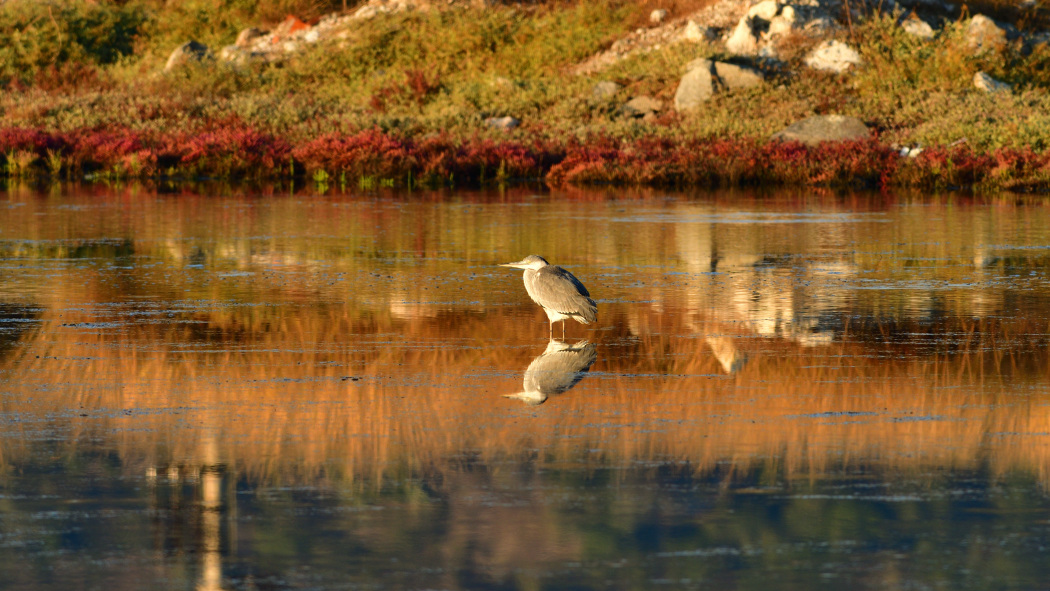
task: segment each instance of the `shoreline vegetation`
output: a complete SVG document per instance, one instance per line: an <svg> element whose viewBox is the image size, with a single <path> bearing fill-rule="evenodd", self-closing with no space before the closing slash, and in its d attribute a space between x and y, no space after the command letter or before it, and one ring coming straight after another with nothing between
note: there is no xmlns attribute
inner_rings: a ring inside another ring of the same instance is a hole
<svg viewBox="0 0 1050 591"><path fill-rule="evenodd" d="M165 70L172 49L192 38L206 48L232 43L249 26L310 26L332 10L346 15L369 5L282 0L165 3L148 0L113 2L8 0L0 3L0 32L11 40L0 52L0 174L11 179L114 181L141 179L190 180L203 178L256 181L305 180L321 187L428 187L542 180L551 187L594 184L668 186L814 185L840 187L1050 191L1050 44L1044 37L1046 19L1038 7L1005 2L982 7L991 15L1012 20L1013 38L975 51L967 32L973 8L946 8L932 37L914 36L901 24L915 12L819 4L837 18L818 34L793 33L777 41L774 55L739 56L728 51L721 28L709 26L698 41L657 43L581 73L578 66L627 38L658 30L648 19L658 3L602 0L515 5L428 7L378 13L277 58L222 60L210 55ZM697 109L672 109L680 81L698 59L735 64L761 74L762 82L754 87L715 93ZM828 114L859 118L872 132L865 138L811 144L770 139L773 134L806 117ZM863 61L838 73L805 66L812 50L830 39L850 44ZM712 8L713 0L679 0L664 3L681 23ZM984 73L1005 86L991 92L974 87L975 73ZM640 96L652 101L643 116L625 107Z"/></svg>

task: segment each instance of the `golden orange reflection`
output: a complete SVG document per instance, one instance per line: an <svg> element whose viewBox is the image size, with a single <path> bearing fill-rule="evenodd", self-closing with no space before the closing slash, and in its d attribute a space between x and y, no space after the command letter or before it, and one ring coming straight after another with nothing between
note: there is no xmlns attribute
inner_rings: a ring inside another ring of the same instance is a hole
<svg viewBox="0 0 1050 591"><path fill-rule="evenodd" d="M524 371L545 349L542 339L507 346L501 335L515 333L522 319L510 314L477 317L454 329L475 339L471 346L456 346L447 339L453 324L440 318L420 318L376 331L404 334L381 346L360 345L342 310L306 312L272 330L248 331L214 348L186 349L198 327L130 324L118 329L73 328L94 320L66 310L59 319L47 312L23 349L3 362L7 393L0 401L0 413L23 419L7 427L26 430L26 438L5 437L1 450L5 464L16 460L42 428L62 426L70 447L98 437L113 441L130 463L162 464L175 460L205 466L221 462L261 481L374 479L447 469L469 454L485 461L525 458L584 466L659 461L683 462L702 473L728 461L736 471L771 466L795 478L858 465L904 470L989 466L996 472L1023 470L1050 484L1050 401L1046 349L996 351L996 344L1042 328L1041 324L960 321L954 329L973 333L971 341L927 355L916 354L904 346L875 346L862 341L863 334L842 333L840 340L814 346L772 337L701 336L723 332L717 320L706 321L679 310L643 310L630 309L639 325L661 324L661 331L635 336L622 332L597 333L596 360L586 380L535 408L501 396L521 391ZM626 308L607 310L612 325L628 325Z"/></svg>
<svg viewBox="0 0 1050 591"><path fill-rule="evenodd" d="M0 464L12 466L47 428L59 428L70 449L99 438L112 442L129 465L157 471L170 464L208 466L219 464L258 481L367 482L456 468L467 456L494 463L508 458L587 467L673 461L698 473L772 468L794 479L862 465L896 471L989 467L994 473L1029 472L1050 485L1050 403L1045 314L1002 314L1017 303L1014 289L1000 280L1006 270L1039 268L1043 254L998 248L1001 226L1021 227L1023 244L1047 243L1048 224L1016 204L967 209L949 201L926 205L919 215L827 198L818 202L821 231L757 218L793 213L799 204L779 201L755 215L750 203L664 201L654 194L634 205L582 195L541 208L518 194L492 197L500 208L449 199L437 205L384 199L273 199L261 204L246 196L214 201L195 197L135 199L109 195L69 213L34 195L12 210L5 255L29 270L6 270L2 301L35 306L36 321L3 356L0 413L17 418L4 428L23 434L0 439ZM522 392L527 369L547 347L543 314L525 299L519 276L491 267L525 245L571 267L601 300L598 329L569 326L569 341L590 339L596 356L587 378L536 407L503 396ZM562 224L515 223L529 216L564 220ZM1046 296L1045 286L1022 284L1034 298Z"/></svg>

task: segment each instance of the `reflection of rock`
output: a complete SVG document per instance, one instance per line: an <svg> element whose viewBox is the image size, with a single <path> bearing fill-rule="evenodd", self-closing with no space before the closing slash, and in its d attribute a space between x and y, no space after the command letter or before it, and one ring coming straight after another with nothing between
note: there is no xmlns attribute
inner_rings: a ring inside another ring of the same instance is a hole
<svg viewBox="0 0 1050 591"><path fill-rule="evenodd" d="M732 374L738 372L746 363L748 359L747 355L739 350L734 339L730 337L721 336L717 337L713 336L707 336L704 341L710 346L715 357L726 373Z"/></svg>
<svg viewBox="0 0 1050 591"><path fill-rule="evenodd" d="M393 293L389 305L389 310L392 317L403 320L413 320L427 318L436 318L438 315L438 309L432 304L415 299L411 299L407 292Z"/></svg>
<svg viewBox="0 0 1050 591"><path fill-rule="evenodd" d="M584 340L572 345L552 338L544 352L533 360L525 371L523 383L524 392L504 396L521 400L530 405L539 405L546 401L549 396L563 393L576 385L597 359L596 346Z"/></svg>

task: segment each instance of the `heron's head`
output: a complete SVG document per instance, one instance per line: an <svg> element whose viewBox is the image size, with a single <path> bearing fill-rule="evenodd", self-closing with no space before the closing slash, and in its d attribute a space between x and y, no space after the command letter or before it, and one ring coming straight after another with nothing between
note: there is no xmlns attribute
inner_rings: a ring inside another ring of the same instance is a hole
<svg viewBox="0 0 1050 591"><path fill-rule="evenodd" d="M529 255L522 260L514 263L501 264L500 266L517 268L520 269L530 269L537 270L550 264L542 257L537 255Z"/></svg>

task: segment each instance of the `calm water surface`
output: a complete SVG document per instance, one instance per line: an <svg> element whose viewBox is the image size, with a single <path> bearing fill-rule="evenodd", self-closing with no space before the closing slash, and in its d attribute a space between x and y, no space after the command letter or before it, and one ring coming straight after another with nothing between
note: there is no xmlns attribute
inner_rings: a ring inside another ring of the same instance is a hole
<svg viewBox="0 0 1050 591"><path fill-rule="evenodd" d="M21 589L1049 589L1050 545L1050 208L1041 198L940 196L622 192L463 192L360 195L156 194L143 189L92 189L0 191L0 588ZM548 342L546 316L526 296L519 271L495 266L533 253L567 267L587 285L600 306L597 325L569 324L565 341Z"/></svg>

